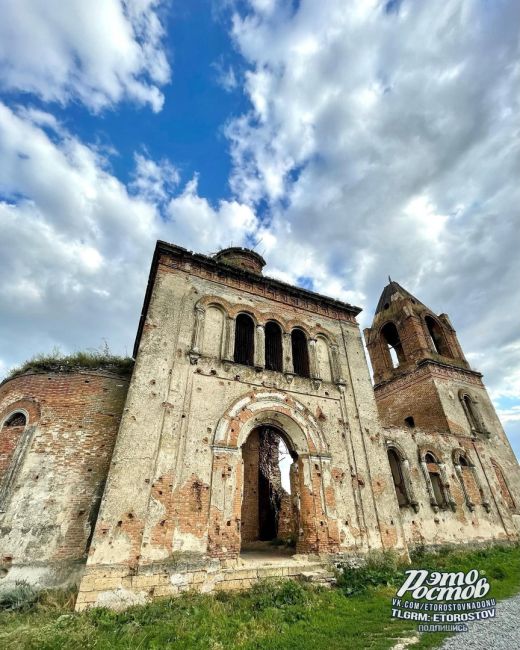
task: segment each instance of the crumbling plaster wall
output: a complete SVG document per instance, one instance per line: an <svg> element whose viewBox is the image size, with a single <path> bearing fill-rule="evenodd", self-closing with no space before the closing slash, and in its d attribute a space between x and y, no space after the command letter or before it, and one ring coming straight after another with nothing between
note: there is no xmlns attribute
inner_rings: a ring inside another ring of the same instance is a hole
<svg viewBox="0 0 520 650"><path fill-rule="evenodd" d="M239 550L242 463L240 446L213 444L217 425L228 408L245 397L253 402L267 391L282 395L288 409L301 409L305 418L316 423L326 443L326 450L299 449L300 469L308 495L302 495L301 508L314 508L316 531L303 533L310 542L308 552L362 552L371 548L394 547L403 549L396 504L381 436L372 388L357 324L334 319L257 294L253 286L238 287L173 268L164 260L159 267L149 307L88 564L90 575L108 565L121 567L120 575L146 564L168 561L177 552L233 558ZM244 310L256 317L268 314L282 323L329 332L339 346L339 359L345 385L321 382L245 366L202 355L190 363L197 303L206 296L218 298L238 311ZM272 417L288 417L281 406Z"/></svg>
<svg viewBox="0 0 520 650"><path fill-rule="evenodd" d="M500 492L500 487L490 459L497 456L503 465L514 470L507 474L509 486L516 496L520 496L518 480L518 466L512 467L517 459L504 457L499 437L495 434L490 439L479 437L475 439L469 435L456 435L426 432L418 428L412 430L389 427L384 429L386 447L396 444L408 462L413 496L418 504L415 509L410 505L400 507L401 519L405 535L410 547L433 547L446 544L479 543L492 541L514 541L518 539L518 514L510 509ZM432 507L425 477L420 464L420 453L430 449L444 466L450 494L455 504L454 509L447 507L436 510ZM473 511L468 505L459 473L455 467L453 456L454 450L464 450L475 469L462 468L467 492L475 505ZM481 495L478 488L482 489Z"/></svg>
<svg viewBox="0 0 520 650"><path fill-rule="evenodd" d="M8 414L22 408L29 418L25 428L26 444L10 482L0 515L0 556L2 575L0 586L20 578L44 587L71 584L79 581L86 558L87 543L93 528L119 424L129 380L104 371L67 373L30 373L5 381L0 387L0 424Z"/></svg>

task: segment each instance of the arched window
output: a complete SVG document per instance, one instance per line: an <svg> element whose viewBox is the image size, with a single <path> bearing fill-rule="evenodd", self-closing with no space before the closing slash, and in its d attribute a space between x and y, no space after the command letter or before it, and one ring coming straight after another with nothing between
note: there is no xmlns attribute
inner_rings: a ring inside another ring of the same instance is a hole
<svg viewBox="0 0 520 650"><path fill-rule="evenodd" d="M501 468L496 462L497 461L491 460L497 478L502 496L510 510L515 511L516 509L516 505L512 495L510 491Z"/></svg>
<svg viewBox="0 0 520 650"><path fill-rule="evenodd" d="M254 337L255 327L252 318L246 314L239 314L236 319L235 334L234 361L241 364L252 366L254 362Z"/></svg>
<svg viewBox="0 0 520 650"><path fill-rule="evenodd" d="M405 357L399 335L395 323L389 322L382 328L381 333L389 355L393 369L396 368L405 361Z"/></svg>
<svg viewBox="0 0 520 650"><path fill-rule="evenodd" d="M318 336L316 342L316 355L318 367L318 375L321 380L325 382L332 382L332 372L329 345L326 339L321 336Z"/></svg>
<svg viewBox="0 0 520 650"><path fill-rule="evenodd" d="M217 358L221 358L224 326L224 313L221 307L210 305L205 312L203 336L202 351L205 356Z"/></svg>
<svg viewBox="0 0 520 650"><path fill-rule="evenodd" d="M440 508L447 508L447 501L443 484L441 478L441 472L438 461L432 453L427 453L425 456L426 465L435 503Z"/></svg>
<svg viewBox="0 0 520 650"><path fill-rule="evenodd" d="M466 504L471 511L474 511L476 503L482 503L484 506L485 498L473 465L467 455L465 451L459 450L454 450L453 457L455 469L460 481Z"/></svg>
<svg viewBox="0 0 520 650"><path fill-rule="evenodd" d="M404 421L407 427L411 428L415 428L415 422L413 416L408 416L404 418Z"/></svg>
<svg viewBox="0 0 520 650"><path fill-rule="evenodd" d="M459 394L459 398L461 402L467 419L470 425L471 430L474 432L480 431L482 427L480 426L479 419L476 408L472 399L469 394L462 391Z"/></svg>
<svg viewBox="0 0 520 650"><path fill-rule="evenodd" d="M18 427L25 427L27 419L25 415L21 412L15 412L7 418L3 425L3 428Z"/></svg>
<svg viewBox="0 0 520 650"><path fill-rule="evenodd" d="M266 369L282 372L283 368L283 359L282 336L282 332L280 327L275 321L269 321L265 327L265 365Z"/></svg>
<svg viewBox="0 0 520 650"><path fill-rule="evenodd" d="M4 421L0 429L0 512L4 511L5 506L20 465L23 459L26 447L28 443L30 430L27 426L27 418L26 414L20 411L16 411L8 416Z"/></svg>
<svg viewBox="0 0 520 650"><path fill-rule="evenodd" d="M308 348L306 335L301 329L294 329L291 333L292 352L293 362L293 367L295 374L304 377L310 377Z"/></svg>
<svg viewBox="0 0 520 650"><path fill-rule="evenodd" d="M399 506L405 506L409 504L410 500L407 491L402 468L402 461L396 450L392 448L388 448L388 457L397 498L398 500Z"/></svg>
<svg viewBox="0 0 520 650"><path fill-rule="evenodd" d="M442 329L436 320L430 316L426 316L425 321L430 339L430 343L433 351L440 355L444 356L451 357L450 351L445 339Z"/></svg>

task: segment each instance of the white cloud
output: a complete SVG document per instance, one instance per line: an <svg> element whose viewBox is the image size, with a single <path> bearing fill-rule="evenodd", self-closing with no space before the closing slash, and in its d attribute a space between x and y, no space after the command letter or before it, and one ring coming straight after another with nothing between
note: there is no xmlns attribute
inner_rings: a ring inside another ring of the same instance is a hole
<svg viewBox="0 0 520 650"><path fill-rule="evenodd" d="M503 396L520 400L520 337L518 328L520 249L520 134L518 127L520 74L518 30L520 3L510 0L499 3L382 1L302 0L289 11L286 3L250 2L247 13L234 12L233 27L234 43L249 63L246 86L252 110L234 120L227 127L234 164L231 183L239 199L253 205L267 200L269 216L263 237L270 265L278 276L293 282L303 275L313 278L314 289L362 304L361 324L368 325L388 273L435 310L450 313L466 353L482 372L495 400Z"/></svg>
<svg viewBox="0 0 520 650"><path fill-rule="evenodd" d="M179 172L173 164L168 160L164 160L157 162L142 154L136 153L134 156L136 167L130 187L136 194L147 199L147 200L161 202L165 201L180 181L180 176Z"/></svg>
<svg viewBox="0 0 520 650"><path fill-rule="evenodd" d="M175 168L167 161L155 162L136 154L136 169L130 189L107 171L110 162L95 149L84 144L69 133L48 114L23 110L17 113L0 103L0 302L0 372L38 353L58 346L65 351L97 347L106 339L115 352L131 352L155 240L163 239L207 253L226 243L232 231L234 244L244 244L249 233L257 227L252 209L235 201L222 201L215 207L198 195L195 179L174 195L179 179Z"/></svg>
<svg viewBox="0 0 520 650"><path fill-rule="evenodd" d="M235 201L221 201L216 209L205 199L199 196L197 189L197 176L186 185L181 194L171 199L167 211L175 227L176 242L199 251L210 251L215 252L220 248L245 242L248 236L253 234L257 226L255 214L250 207Z"/></svg>
<svg viewBox="0 0 520 650"><path fill-rule="evenodd" d="M158 12L163 0L66 0L17 0L2 3L2 18L0 22L0 88L32 93L47 101L54 101L64 104L78 99L95 112L125 99L150 105L154 111L160 111L164 98L159 88L169 81L170 71L162 41L164 35Z"/></svg>
<svg viewBox="0 0 520 650"><path fill-rule="evenodd" d="M215 70L217 83L225 90L229 92L237 88L239 84L234 68L230 65L226 65L221 57L220 59L213 63L212 66Z"/></svg>

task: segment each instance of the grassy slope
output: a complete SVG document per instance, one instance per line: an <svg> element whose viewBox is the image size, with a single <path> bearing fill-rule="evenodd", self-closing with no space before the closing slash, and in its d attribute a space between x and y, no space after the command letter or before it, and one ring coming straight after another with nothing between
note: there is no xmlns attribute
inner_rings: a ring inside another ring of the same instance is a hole
<svg viewBox="0 0 520 650"><path fill-rule="evenodd" d="M395 593L395 586L382 585L347 597L341 589L314 589L290 582L277 585L261 585L245 594L220 594L215 597L189 594L174 600L158 600L144 607L136 607L121 613L97 610L81 614L71 614L72 598L53 601L51 594L44 597L34 610L26 613L0 612L0 647L17 649L78 648L178 648L210 650L224 648L294 650L344 649L369 648L376 649L391 648L398 638L414 636L417 624L390 619L391 598ZM425 556L414 561L414 567L461 571L477 568L485 573L492 585L489 597L504 598L520 591L520 547L509 549L496 549L466 553L445 553L439 556ZM417 650L434 646L442 641L443 635L427 633L413 648ZM393 579L397 581L401 578L397 573Z"/></svg>

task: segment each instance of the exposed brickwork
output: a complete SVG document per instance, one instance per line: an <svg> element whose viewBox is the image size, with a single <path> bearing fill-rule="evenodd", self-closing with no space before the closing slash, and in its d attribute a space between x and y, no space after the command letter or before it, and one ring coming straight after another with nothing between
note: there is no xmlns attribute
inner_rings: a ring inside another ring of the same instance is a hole
<svg viewBox="0 0 520 650"><path fill-rule="evenodd" d="M470 369L465 359L450 321L446 315L435 316L429 309L395 283L391 283L384 291L371 328L364 333L374 369L375 395L381 420L388 428L385 434L388 446L396 445L407 464L405 470L409 505L401 508L401 518L407 538L411 545L432 545L518 538L519 522L512 517L512 497L505 483L494 470L492 456L498 455L511 470L511 482L517 492L520 487L518 466L484 386L480 374ZM388 321L396 325L403 352L398 366L394 368L382 329ZM439 463L420 465L428 451L434 454ZM473 412L469 414L463 399L467 395ZM442 491L440 503L433 487ZM496 498L496 484L503 499ZM465 459L464 464L459 461L461 452ZM431 483L438 480L438 487Z"/></svg>
<svg viewBox="0 0 520 650"><path fill-rule="evenodd" d="M258 430L254 430L249 436L243 447L244 483L243 500L241 514L242 518L241 533L242 543L250 542L258 539L259 535L259 455L260 446L259 443L259 434Z"/></svg>
<svg viewBox="0 0 520 650"><path fill-rule="evenodd" d="M505 501L509 510L514 511L516 510L516 505L512 495L501 468L495 460L491 460L492 464L503 500Z"/></svg>
<svg viewBox="0 0 520 650"><path fill-rule="evenodd" d="M118 606L193 590L243 589L264 576L296 575L302 568L303 556L359 558L371 549L394 548L406 558L410 546L518 540L520 479L516 462L479 374L469 368L447 315L436 315L398 285L386 288L367 337L376 383L374 394L355 317L358 308L261 276L261 260L243 251L226 261L195 255L172 245L158 244L136 342L136 362L131 383L101 372L23 376L0 385L0 420L17 408L28 414L28 425L0 436L0 474L7 478L19 458L6 511L0 518L2 537L0 547L9 575L33 578L57 570L72 582L71 562L82 565L94 522L95 529L78 601L79 610L94 604ZM260 530L296 541L297 567L243 569L242 546L264 534ZM291 451L291 496L281 489L277 441L265 456L258 432L277 431ZM266 370L266 324L273 319L280 325L283 368ZM247 365L234 362L236 317L247 312L255 325L248 339ZM304 331L310 377L297 376L291 341L292 328ZM278 489L279 502L266 516L264 456L271 458L270 483ZM398 504L387 454L387 448L396 450L405 498ZM380 330L390 323L398 329L385 330L402 359L396 369ZM38 574L16 574L17 568L33 567L38 558ZM437 462L426 464L425 452L433 452Z"/></svg>
<svg viewBox="0 0 520 650"><path fill-rule="evenodd" d="M127 379L101 372L51 373L21 375L0 385L0 415L19 408L28 412L28 441L11 485L5 514L0 515L0 556L8 557L12 573L40 564L44 562L81 561L85 559L87 546L95 521L113 450L127 389ZM10 452L2 456L4 467L20 439L21 431L13 438L10 431L5 429L0 432L1 448Z"/></svg>

